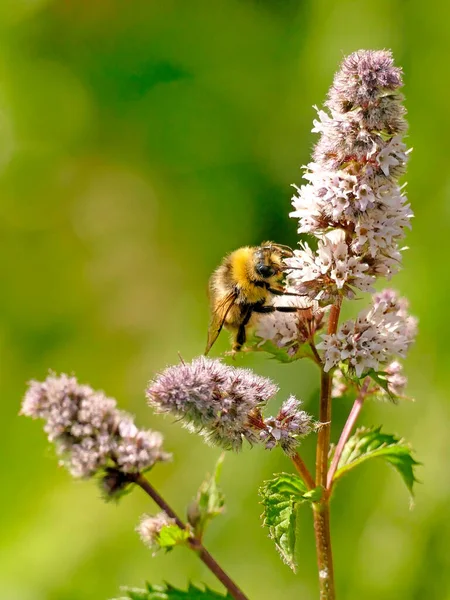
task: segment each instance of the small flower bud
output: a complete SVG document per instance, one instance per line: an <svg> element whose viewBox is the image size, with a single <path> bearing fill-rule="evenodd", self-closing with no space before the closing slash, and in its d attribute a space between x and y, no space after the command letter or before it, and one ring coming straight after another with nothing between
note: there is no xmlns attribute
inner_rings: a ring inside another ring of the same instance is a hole
<svg viewBox="0 0 450 600"><path fill-rule="evenodd" d="M139 534L143 543L152 550L154 555L161 547L160 540L160 534L164 527L178 527L174 518L170 518L165 512L161 512L154 516L143 515L140 523L137 527L136 530Z"/></svg>
<svg viewBox="0 0 450 600"><path fill-rule="evenodd" d="M407 377L403 373L403 367L398 361L394 361L388 365L385 370L388 387L389 392L395 397L404 397L405 389L407 385Z"/></svg>
<svg viewBox="0 0 450 600"><path fill-rule="evenodd" d="M331 396L333 398L340 398L346 395L353 387L353 382L345 377L341 369L337 368L333 374Z"/></svg>

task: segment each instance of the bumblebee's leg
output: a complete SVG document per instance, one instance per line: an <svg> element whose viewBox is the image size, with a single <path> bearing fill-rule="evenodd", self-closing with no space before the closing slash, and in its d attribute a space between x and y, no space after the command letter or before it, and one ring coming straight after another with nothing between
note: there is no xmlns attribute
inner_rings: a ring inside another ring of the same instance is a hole
<svg viewBox="0 0 450 600"><path fill-rule="evenodd" d="M278 288L267 287L267 289L271 294L279 296L285 295L283 296L290 296L305 297L305 295L304 294L300 294L293 292L289 292L277 289Z"/></svg>
<svg viewBox="0 0 450 600"><path fill-rule="evenodd" d="M240 351L242 347L246 340L246 333L245 328L246 327L241 324L238 330L232 348L232 352L236 352Z"/></svg>
<svg viewBox="0 0 450 600"><path fill-rule="evenodd" d="M247 326L252 314L252 311L255 309L252 307L248 307L238 328L238 330L232 346L232 352L233 354L240 351L246 340L246 326Z"/></svg>
<svg viewBox="0 0 450 600"><path fill-rule="evenodd" d="M305 297L305 295L304 294L300 294L293 292L288 292L281 289L271 287L269 283L264 281L257 281L253 282L255 286L264 288L264 289L268 290L271 294L279 296L283 295L290 296Z"/></svg>
<svg viewBox="0 0 450 600"><path fill-rule="evenodd" d="M271 305L264 305L260 306L253 307L253 312L262 313L268 314L267 313L279 312L290 313L294 313L298 311L303 311L310 310L310 307L305 308L301 307L296 307L292 306L288 307L275 306Z"/></svg>

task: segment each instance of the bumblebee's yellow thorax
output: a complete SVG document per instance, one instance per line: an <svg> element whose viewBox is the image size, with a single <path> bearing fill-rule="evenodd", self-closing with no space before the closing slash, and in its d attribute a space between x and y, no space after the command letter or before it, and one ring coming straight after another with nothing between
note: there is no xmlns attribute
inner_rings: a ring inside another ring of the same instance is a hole
<svg viewBox="0 0 450 600"><path fill-rule="evenodd" d="M254 249L250 247L244 247L235 251L230 257L232 272L232 278L247 302L252 303L264 300L267 296L267 291L263 288L256 286L252 281L255 275L254 270Z"/></svg>

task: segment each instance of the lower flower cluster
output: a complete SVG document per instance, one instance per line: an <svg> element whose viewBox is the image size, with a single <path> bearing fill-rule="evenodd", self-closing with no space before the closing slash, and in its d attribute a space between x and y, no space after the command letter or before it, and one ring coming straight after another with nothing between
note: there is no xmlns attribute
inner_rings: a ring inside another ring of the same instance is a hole
<svg viewBox="0 0 450 600"><path fill-rule="evenodd" d="M44 382L31 381L22 405L21 414L47 421L44 429L50 441L54 443L63 463L74 477L91 477L99 471L114 467L125 473L135 473L150 469L156 462L169 460L171 456L162 449L163 437L159 432L139 429L135 424L131 415L118 409L114 399L106 397L103 392L97 391L86 385L80 385L75 377L70 377L64 374L57 376L51 374Z"/></svg>

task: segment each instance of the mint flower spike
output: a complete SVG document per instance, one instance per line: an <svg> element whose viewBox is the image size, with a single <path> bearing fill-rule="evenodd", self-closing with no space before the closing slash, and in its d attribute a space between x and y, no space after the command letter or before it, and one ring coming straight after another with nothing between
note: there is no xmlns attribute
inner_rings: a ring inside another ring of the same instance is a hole
<svg viewBox="0 0 450 600"><path fill-rule="evenodd" d="M190 430L203 436L207 442L227 449L240 450L244 439L252 443L259 441L259 429L253 423L261 423L261 408L277 393L278 388L270 379L256 375L251 370L227 366L219 360L211 359L201 356L191 362L169 367L149 383L146 393L149 405L157 412L171 414L181 420L182 424Z"/></svg>
<svg viewBox="0 0 450 600"><path fill-rule="evenodd" d="M389 141L406 132L407 124L404 118L406 111L402 104L403 97L398 91L403 85L401 69L394 66L391 51L359 50L344 59L329 91L326 106L331 111L331 118L324 112L319 112L319 121L315 123L316 131L324 133L314 151L314 160L324 166L328 164L333 170L340 168L349 158L364 164L367 157L374 157L374 144L381 152L387 145L380 144L379 135L383 134ZM383 153L381 161L385 159Z"/></svg>
<svg viewBox="0 0 450 600"><path fill-rule="evenodd" d="M387 289L382 292L374 295L372 305L368 308L360 312L356 320L348 320L340 326L336 334L322 336L323 340L317 347L324 350L325 368L326 372L340 363L344 363L359 377L371 369L375 371L383 370L396 356L405 357L408 349L414 341L417 330L417 320L408 314L408 303L406 299L399 297L393 290ZM391 375L399 374L399 368L390 364ZM393 380L392 384L404 388L402 381L397 378Z"/></svg>
<svg viewBox="0 0 450 600"><path fill-rule="evenodd" d="M21 414L46 421L44 428L50 442L54 443L58 454L62 457L61 462L74 477L90 478L101 471L107 473L112 467L124 473L136 473L149 469L157 462L170 460L170 455L162 449L163 437L159 432L138 429L131 415L123 411L118 410L114 399L106 397L103 392L93 390L90 386L79 384L76 378L62 374L58 376L51 374L43 382L31 381L22 403Z"/></svg>
<svg viewBox="0 0 450 600"><path fill-rule="evenodd" d="M397 181L405 171L409 151L401 139L406 130L405 111L399 89L402 85L401 70L394 66L390 51L356 51L344 60L329 92L326 108L329 112L319 110L313 131L321 134L314 151L314 161L306 167L304 177L306 184L296 188L297 192L292 201L294 209L291 215L299 220L299 233L310 233L319 239L319 249L315 253L305 244L286 263L293 269L288 274L289 291L305 294L324 303L331 303L339 294L353 299L356 290L373 291L373 284L378 277L390 277L399 270L401 263L400 243L413 215L402 186Z"/></svg>

